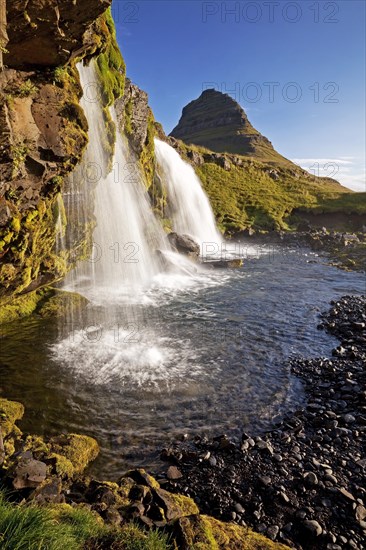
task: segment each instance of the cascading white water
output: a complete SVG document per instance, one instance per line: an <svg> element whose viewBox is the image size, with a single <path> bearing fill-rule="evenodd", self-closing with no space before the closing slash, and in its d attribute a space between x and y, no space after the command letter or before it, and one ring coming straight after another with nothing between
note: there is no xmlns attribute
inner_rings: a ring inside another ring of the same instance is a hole
<svg viewBox="0 0 366 550"><path fill-rule="evenodd" d="M108 142L105 122L101 105L95 92L99 87L97 75L92 63L87 67L79 64L78 68L84 93L81 103L89 125L89 143L81 164L74 173L65 196L68 222L70 227L69 243L81 242L84 238L85 222L90 221L93 211L95 220L93 255L88 261L79 262L64 283L67 290L76 290L91 300L87 309L80 311L69 310L66 325L66 338L64 319L60 326L61 339L52 347L53 357L60 363L94 384L116 384L120 387L126 383L156 385L160 380L169 382L170 378L184 376L191 363L177 359L177 352L186 345L180 342L168 347L165 334L159 335L155 329L154 320L149 317L146 306L154 302L149 293L150 289L165 283L165 275L156 276L164 271L167 261L172 272L171 279L179 289L183 272L187 274L192 267L190 262L172 251L162 228L155 218L136 162L117 127L114 157L111 165L106 151ZM117 126L116 111L111 107L111 115Z"/></svg>
<svg viewBox="0 0 366 550"><path fill-rule="evenodd" d="M155 148L157 160L164 184L167 190L170 211L169 216L172 220L173 228L177 233L191 235L200 245L212 243L212 248L220 249L223 238L217 229L212 209L207 196L202 188L201 183L192 166L183 160L172 146L155 138Z"/></svg>
<svg viewBox="0 0 366 550"><path fill-rule="evenodd" d="M115 290L141 287L149 282L161 269L160 260L156 253L157 249L169 248L164 232L154 217L141 176L138 170L136 161L119 131L117 129L113 163L112 167L108 167L108 156L105 151L106 131L102 108L98 100L90 100L88 96L93 94L84 93L81 103L89 125L89 142L83 164L90 184L97 182L94 200L94 211L96 225L93 236L94 245L92 258L77 267L74 279L90 280L92 294L104 291L111 293ZM89 89L98 82L93 64L86 66L79 64L78 68L84 92ZM117 117L113 107L109 110L117 128Z"/></svg>

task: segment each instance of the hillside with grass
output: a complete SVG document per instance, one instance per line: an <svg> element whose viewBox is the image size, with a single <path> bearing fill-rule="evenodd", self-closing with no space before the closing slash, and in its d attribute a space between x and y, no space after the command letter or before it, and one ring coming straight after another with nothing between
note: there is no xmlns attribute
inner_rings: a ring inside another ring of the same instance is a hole
<svg viewBox="0 0 366 550"><path fill-rule="evenodd" d="M354 193L334 179L318 177L308 172L281 155L274 149L270 141L253 127L241 106L227 94L212 90L205 90L201 96L184 107L179 123L172 131L168 140L195 168L210 199L219 227L227 234L233 234L248 228L267 231L274 230L296 230L307 225L320 227L324 225L346 230L357 230L362 228L366 211L366 193Z"/></svg>
<svg viewBox="0 0 366 550"><path fill-rule="evenodd" d="M366 193L354 193L341 185L334 179L317 177L291 162L281 163L256 159L248 156L225 153L215 153L203 147L188 145L179 140L169 138L170 142L188 162L192 163L210 200L218 225L223 232L230 235L249 228L261 231L284 230L296 230L302 227L304 222L322 227L329 215L338 223L340 229L348 230L361 228L365 222L366 206Z"/></svg>

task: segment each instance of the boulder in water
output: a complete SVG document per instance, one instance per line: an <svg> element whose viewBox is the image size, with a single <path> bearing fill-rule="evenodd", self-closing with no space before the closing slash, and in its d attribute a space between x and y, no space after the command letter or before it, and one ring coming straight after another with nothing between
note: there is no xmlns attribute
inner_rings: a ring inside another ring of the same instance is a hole
<svg viewBox="0 0 366 550"><path fill-rule="evenodd" d="M233 259L231 260L215 260L211 261L203 262L204 265L213 268L238 268L242 266L243 264L243 260L241 259Z"/></svg>
<svg viewBox="0 0 366 550"><path fill-rule="evenodd" d="M198 243L190 236L185 234L178 234L173 232L168 235L169 241L173 249L182 254L187 256L192 259L198 259L200 252L200 247Z"/></svg>

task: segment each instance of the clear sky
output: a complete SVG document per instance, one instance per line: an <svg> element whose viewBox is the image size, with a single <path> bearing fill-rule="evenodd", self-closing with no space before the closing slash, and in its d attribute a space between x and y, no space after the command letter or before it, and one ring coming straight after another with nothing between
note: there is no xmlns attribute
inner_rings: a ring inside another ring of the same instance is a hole
<svg viewBox="0 0 366 550"><path fill-rule="evenodd" d="M132 81L148 92L155 118L162 123L167 134L178 123L183 106L199 96L204 88L212 87L232 95L245 109L252 124L269 139L280 153L315 173L334 177L353 189L365 191L365 0L316 1L310 0L291 1L281 0L230 1L170 0L113 0L113 13L116 24L118 40L127 65L127 73Z"/></svg>

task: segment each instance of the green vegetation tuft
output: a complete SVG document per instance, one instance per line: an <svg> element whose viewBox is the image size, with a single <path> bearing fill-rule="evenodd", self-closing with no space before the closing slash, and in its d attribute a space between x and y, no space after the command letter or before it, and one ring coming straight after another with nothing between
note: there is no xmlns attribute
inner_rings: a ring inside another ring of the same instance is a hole
<svg viewBox="0 0 366 550"><path fill-rule="evenodd" d="M97 58L97 69L99 73L100 80L102 87L102 100L105 107L109 106L113 104L115 100L123 95L124 91L126 67L117 43L114 23L110 7L103 16L103 22L106 28L104 28L107 38L104 49Z"/></svg>
<svg viewBox="0 0 366 550"><path fill-rule="evenodd" d="M12 145L10 149L11 156L13 164L12 179L16 177L23 166L27 155L29 150L27 145L24 141L20 141L17 143Z"/></svg>
<svg viewBox="0 0 366 550"><path fill-rule="evenodd" d="M20 97L28 97L34 95L37 91L37 86L33 84L31 80L27 79L20 85L15 95L19 96Z"/></svg>
<svg viewBox="0 0 366 550"><path fill-rule="evenodd" d="M0 325L6 323L14 321L30 315L36 310L38 304L42 299L42 295L36 292L32 292L15 298L8 304L2 304L0 311Z"/></svg>
<svg viewBox="0 0 366 550"><path fill-rule="evenodd" d="M366 215L366 192L360 192L354 193L349 192L340 194L338 197L326 197L315 207L310 210L315 214L324 213L336 213L343 212L347 214L356 213L354 214Z"/></svg>
<svg viewBox="0 0 366 550"><path fill-rule="evenodd" d="M109 548L113 550L168 550L172 547L168 544L167 536L156 531L147 532L133 525L127 525L119 529L104 525L98 516L87 510L80 508L72 508L65 505L50 507L39 507L32 505L20 505L8 502L4 494L0 492L0 540L1 550L97 550L101 548Z"/></svg>

